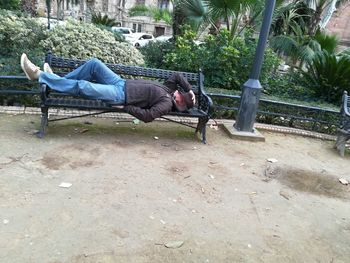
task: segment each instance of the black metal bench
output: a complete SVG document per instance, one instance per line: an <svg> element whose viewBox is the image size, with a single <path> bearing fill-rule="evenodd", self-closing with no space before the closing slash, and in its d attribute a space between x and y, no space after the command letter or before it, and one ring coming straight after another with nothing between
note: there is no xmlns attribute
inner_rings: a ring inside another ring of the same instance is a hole
<svg viewBox="0 0 350 263"><path fill-rule="evenodd" d="M124 112L124 109L119 109L104 101L73 97L69 95L53 91L45 84L40 84L41 104L41 124L38 137L42 138L45 134L49 122L59 120L72 118L72 117L49 119L48 116L49 108L71 108L90 111L93 110L98 112L77 116L80 117L94 115L110 112ZM191 117L198 118L198 122L196 127L189 124L181 120L179 121L165 117L161 118L194 128L196 133L201 133L203 143L206 143L206 125L210 117L210 112L212 105L212 101L210 97L206 95L204 88L204 76L201 71L197 73L181 72L193 86L193 90L196 95L196 103L195 107L187 112L170 112L169 115L183 117ZM124 78L137 77L162 80L169 78L175 71L141 67L137 66L128 66L117 64L106 64L110 69ZM87 62L83 60L78 60L56 57L50 53L46 55L45 60L52 68L56 74L63 75Z"/></svg>
<svg viewBox="0 0 350 263"><path fill-rule="evenodd" d="M339 151L341 156L343 157L345 152L345 146L347 141L350 140L350 95L349 97L347 91L344 91L344 93L342 99L342 103L340 112L341 116L341 121L340 126L338 130L337 135L336 147Z"/></svg>

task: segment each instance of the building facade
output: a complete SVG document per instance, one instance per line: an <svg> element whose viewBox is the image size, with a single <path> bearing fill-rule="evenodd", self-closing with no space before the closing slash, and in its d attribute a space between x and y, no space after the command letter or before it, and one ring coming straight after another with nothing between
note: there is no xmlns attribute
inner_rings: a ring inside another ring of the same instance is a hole
<svg viewBox="0 0 350 263"><path fill-rule="evenodd" d="M350 47L350 2L347 2L340 6L337 10L333 15L328 24L326 29L328 34L329 33L337 36L340 41L341 49L344 49Z"/></svg>
<svg viewBox="0 0 350 263"><path fill-rule="evenodd" d="M53 18L62 17L65 19L69 17L83 21L91 21L91 12L101 12L102 15L108 15L108 17L116 19L120 26L132 28L136 32L144 32L151 33L156 36L163 35L172 35L172 29L171 25L167 25L164 21L160 21L156 22L152 17L142 16L137 16L133 17L129 16L129 9L137 4L141 4L150 7L159 7L157 8L172 10L172 5L170 0L80 0L77 5L72 4L75 1L63 0L53 0L51 6L51 15ZM39 15L46 16L47 12L45 0L38 0L38 11ZM58 4L60 8L56 8Z"/></svg>

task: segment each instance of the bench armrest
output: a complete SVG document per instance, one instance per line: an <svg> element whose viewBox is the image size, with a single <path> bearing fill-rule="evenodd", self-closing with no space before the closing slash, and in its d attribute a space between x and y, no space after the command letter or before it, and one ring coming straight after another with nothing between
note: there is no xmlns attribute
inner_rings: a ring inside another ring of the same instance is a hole
<svg viewBox="0 0 350 263"><path fill-rule="evenodd" d="M349 117L350 117L350 111L349 113L350 109L349 111L350 105L350 97L348 95L347 91L344 91L343 97L342 100L342 111L341 109L342 115Z"/></svg>
<svg viewBox="0 0 350 263"><path fill-rule="evenodd" d="M198 97L199 100L198 105L198 109L204 112L208 115L210 115L213 105L212 99L202 90L202 92Z"/></svg>
<svg viewBox="0 0 350 263"><path fill-rule="evenodd" d="M350 103L350 98L345 90L342 99L342 101L340 113L340 128L345 130L350 131L350 115L349 111Z"/></svg>

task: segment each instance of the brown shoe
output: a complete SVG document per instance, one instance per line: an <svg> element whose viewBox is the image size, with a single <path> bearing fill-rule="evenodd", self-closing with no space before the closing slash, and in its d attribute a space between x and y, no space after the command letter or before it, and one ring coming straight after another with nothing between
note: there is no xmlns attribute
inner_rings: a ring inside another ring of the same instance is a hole
<svg viewBox="0 0 350 263"><path fill-rule="evenodd" d="M53 74L53 70L52 69L48 63L44 63L43 67L43 71L48 73Z"/></svg>
<svg viewBox="0 0 350 263"><path fill-rule="evenodd" d="M22 69L26 75L29 80L36 80L38 79L41 72L40 68L35 65L30 61L25 53L23 53L21 57L21 65Z"/></svg>

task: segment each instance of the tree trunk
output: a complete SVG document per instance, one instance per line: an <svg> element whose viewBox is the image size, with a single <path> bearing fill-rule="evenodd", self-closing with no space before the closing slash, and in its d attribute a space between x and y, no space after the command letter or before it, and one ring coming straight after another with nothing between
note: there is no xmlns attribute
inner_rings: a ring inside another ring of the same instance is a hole
<svg viewBox="0 0 350 263"><path fill-rule="evenodd" d="M46 0L47 16L48 23L47 27L50 31L51 26L50 26L51 10L51 0Z"/></svg>
<svg viewBox="0 0 350 263"><path fill-rule="evenodd" d="M320 28L324 29L327 25L333 14L336 9L336 6L337 0L332 0L331 4L329 4L324 16L321 20L320 23Z"/></svg>
<svg viewBox="0 0 350 263"><path fill-rule="evenodd" d="M62 4L63 0L57 0L57 20L63 20L63 15L62 11L63 13Z"/></svg>
<svg viewBox="0 0 350 263"><path fill-rule="evenodd" d="M317 7L317 9L316 9L314 14L312 18L312 23L310 29L310 35L313 36L315 35L318 28L319 24L321 20L322 10L323 12L322 7Z"/></svg>
<svg viewBox="0 0 350 263"><path fill-rule="evenodd" d="M221 24L220 20L216 20L218 21L215 21L214 25L212 25L209 29L209 34L213 35L217 35L219 32L221 25Z"/></svg>
<svg viewBox="0 0 350 263"><path fill-rule="evenodd" d="M20 4L21 10L21 11L29 14L33 16L36 16L37 14L37 7L36 9L37 1L35 0L21 0Z"/></svg>
<svg viewBox="0 0 350 263"><path fill-rule="evenodd" d="M230 31L230 24L228 12L227 8L225 8L225 16L226 22L227 30Z"/></svg>
<svg viewBox="0 0 350 263"><path fill-rule="evenodd" d="M180 6L176 4L176 6L174 3L173 12L173 37L175 41L176 39L176 37L183 34L182 33L181 26L184 25L185 20L185 16L184 16Z"/></svg>

